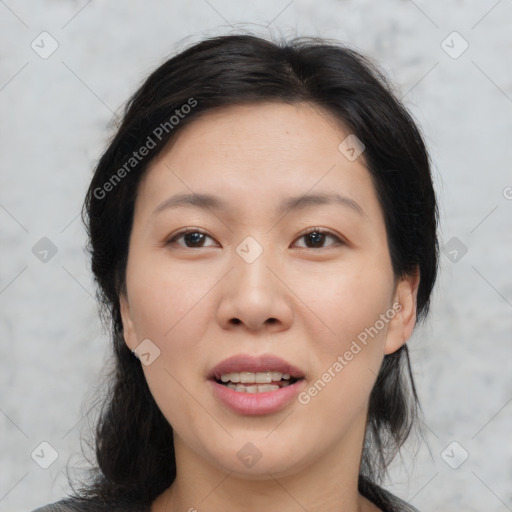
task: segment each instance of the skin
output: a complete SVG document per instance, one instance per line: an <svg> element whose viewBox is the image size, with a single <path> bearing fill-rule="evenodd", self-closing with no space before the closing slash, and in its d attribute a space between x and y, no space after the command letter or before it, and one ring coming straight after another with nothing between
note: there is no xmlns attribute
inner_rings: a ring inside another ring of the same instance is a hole
<svg viewBox="0 0 512 512"><path fill-rule="evenodd" d="M384 356L395 351L409 338L415 325L418 274L398 279L393 275L382 211L362 156L350 162L337 148L349 133L323 110L309 104L264 103L227 107L199 118L179 132L171 145L151 165L138 191L126 275L126 293L120 297L126 344L133 350L147 337L160 349L160 355L143 369L152 394L174 432L177 480L153 503L152 512L193 510L213 512L229 510L300 512L369 511L378 509L358 493L357 484L369 396ZM295 400L273 415L245 416L232 412L215 398L206 380L209 371L222 360L236 354L276 354L300 368L305 375L302 389L307 389L350 348L352 341L397 302L402 308L324 388L305 405ZM341 204L318 205L278 214L275 209L283 197L335 191L356 201L363 213ZM211 193L230 203L225 211L186 206L154 210L175 193ZM249 235L263 247L263 253L251 264L240 257L235 248ZM261 452L261 459L250 469L240 462L236 453L249 441ZM209 235L199 240L182 237L167 243L183 228L199 229ZM340 239L329 236L315 240L301 234L308 229L322 228Z"/></svg>

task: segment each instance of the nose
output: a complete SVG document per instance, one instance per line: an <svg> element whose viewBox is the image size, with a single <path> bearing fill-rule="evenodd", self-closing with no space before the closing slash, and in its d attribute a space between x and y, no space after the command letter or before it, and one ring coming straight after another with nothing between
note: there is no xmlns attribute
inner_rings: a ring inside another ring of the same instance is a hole
<svg viewBox="0 0 512 512"><path fill-rule="evenodd" d="M217 320L223 329L246 329L252 331L278 332L289 328L292 323L293 317L292 300L291 293L284 283L285 279L270 251L264 251L255 261L248 263L235 252L232 261L234 267L222 281L221 297L217 311Z"/></svg>

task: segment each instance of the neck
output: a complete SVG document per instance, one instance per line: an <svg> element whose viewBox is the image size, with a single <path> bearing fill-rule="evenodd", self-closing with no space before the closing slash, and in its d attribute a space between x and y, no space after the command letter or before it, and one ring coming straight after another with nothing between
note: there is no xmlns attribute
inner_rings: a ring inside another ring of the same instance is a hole
<svg viewBox="0 0 512 512"><path fill-rule="evenodd" d="M282 512L294 512L305 510L309 512L363 512L378 511L377 507L358 493L358 477L364 434L364 430L359 427L346 435L336 448L331 446L328 453L319 454L313 462L309 461L302 467L295 467L286 473L274 473L270 470L248 476L229 471L211 463L190 449L176 433L174 433L177 474L175 481L153 504L151 512L174 512L178 511L223 512L227 510L244 510L244 512L259 512L267 510L278 510Z"/></svg>

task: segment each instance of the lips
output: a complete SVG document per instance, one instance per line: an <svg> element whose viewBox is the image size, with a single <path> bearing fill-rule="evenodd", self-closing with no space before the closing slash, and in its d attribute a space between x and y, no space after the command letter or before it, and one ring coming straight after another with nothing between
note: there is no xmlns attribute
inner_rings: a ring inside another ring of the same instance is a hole
<svg viewBox="0 0 512 512"><path fill-rule="evenodd" d="M265 354L258 357L241 354L226 359L217 365L210 371L207 381L212 392L220 404L237 414L247 416L275 414L291 404L305 385L305 376L303 371L289 362L271 354ZM262 385L252 384L246 386L242 384L234 384L228 381L233 380L237 382L246 381L254 382L253 377L260 378L271 384ZM273 381L274 376L282 379L279 384Z"/></svg>
<svg viewBox="0 0 512 512"><path fill-rule="evenodd" d="M265 354L257 357L246 354L242 354L233 356L222 361L213 368L208 375L208 379L213 380L220 381L223 374L249 372L253 373L266 372L280 372L284 374L289 374L294 379L298 380L304 378L304 372L297 367L277 356L270 354Z"/></svg>

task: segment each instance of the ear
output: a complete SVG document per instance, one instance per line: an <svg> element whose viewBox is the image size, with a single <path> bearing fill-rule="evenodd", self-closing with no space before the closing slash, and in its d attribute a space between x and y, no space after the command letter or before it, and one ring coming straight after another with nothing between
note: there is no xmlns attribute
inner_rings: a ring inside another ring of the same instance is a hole
<svg viewBox="0 0 512 512"><path fill-rule="evenodd" d="M131 316L129 303L125 293L120 293L120 310L122 319L123 329L123 333L125 341L130 350L134 350L138 346L134 323Z"/></svg>
<svg viewBox="0 0 512 512"><path fill-rule="evenodd" d="M416 317L417 295L420 279L419 266L414 273L400 278L397 284L393 304L393 309L397 312L389 324L384 349L385 354L390 354L398 350L411 336L416 323Z"/></svg>

